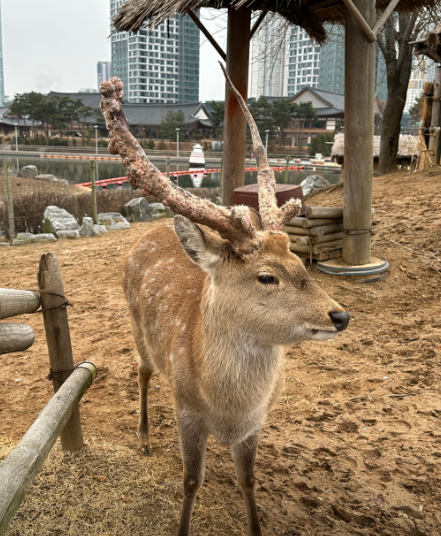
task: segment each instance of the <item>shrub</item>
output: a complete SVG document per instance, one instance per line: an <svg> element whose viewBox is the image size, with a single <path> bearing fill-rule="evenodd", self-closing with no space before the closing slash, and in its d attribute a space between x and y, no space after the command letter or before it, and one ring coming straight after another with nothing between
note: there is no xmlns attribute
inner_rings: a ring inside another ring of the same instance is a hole
<svg viewBox="0 0 441 536"><path fill-rule="evenodd" d="M158 145L157 149L160 150L167 150L167 147L165 143L161 140L158 144Z"/></svg>

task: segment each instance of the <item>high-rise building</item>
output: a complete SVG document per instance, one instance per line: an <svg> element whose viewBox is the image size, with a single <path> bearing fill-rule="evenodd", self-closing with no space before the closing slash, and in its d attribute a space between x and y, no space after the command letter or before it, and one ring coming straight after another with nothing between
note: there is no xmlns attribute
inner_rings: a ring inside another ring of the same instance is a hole
<svg viewBox="0 0 441 536"><path fill-rule="evenodd" d="M314 44L304 29L293 27L290 44L288 95L293 96L306 85L339 94L344 94L345 86L345 42L344 29L340 27L333 27L328 24L327 29L330 35L328 42L321 47ZM385 101L387 95L386 68L382 53L377 44L376 55L376 66L375 70L376 94Z"/></svg>
<svg viewBox="0 0 441 536"><path fill-rule="evenodd" d="M258 99L260 96L275 97L282 97L287 96L287 85L288 79L287 75L289 48L289 38L291 30L288 26L286 19L274 15L269 21L263 23L253 37L251 44L250 61L249 84L249 89L248 93L249 97Z"/></svg>
<svg viewBox="0 0 441 536"><path fill-rule="evenodd" d="M125 97L130 103L179 103L194 102L199 100L199 51L200 31L191 19L186 15L176 15L152 30L141 30L136 34L130 34L126 32L120 32L112 36L112 74L123 80ZM124 0L110 0L112 18L116 15Z"/></svg>
<svg viewBox="0 0 441 536"><path fill-rule="evenodd" d="M306 85L313 87L318 87L320 60L320 46L314 44L309 37L306 31L295 25L292 29L289 48L288 78L287 89L287 94L291 96L295 95L300 89Z"/></svg>
<svg viewBox="0 0 441 536"><path fill-rule="evenodd" d="M3 54L2 32L1 11L1 0L0 1L0 105L4 104L5 100L4 78Z"/></svg>
<svg viewBox="0 0 441 536"><path fill-rule="evenodd" d="M98 90L99 90L102 83L110 79L112 75L111 68L111 63L110 61L106 61L104 62L97 62L97 81L98 87L97 85Z"/></svg>
<svg viewBox="0 0 441 536"><path fill-rule="evenodd" d="M413 68L408 85L408 89L404 111L407 114L416 102L423 92L425 82L433 82L436 76L436 72L437 64L431 59L424 57L416 57L413 61Z"/></svg>

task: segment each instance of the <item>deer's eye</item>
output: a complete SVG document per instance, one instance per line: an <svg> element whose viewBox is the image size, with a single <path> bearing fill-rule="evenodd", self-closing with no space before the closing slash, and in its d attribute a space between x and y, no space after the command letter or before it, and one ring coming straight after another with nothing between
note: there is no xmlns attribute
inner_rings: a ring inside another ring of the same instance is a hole
<svg viewBox="0 0 441 536"><path fill-rule="evenodd" d="M258 281L263 284L277 284L279 281L277 277L271 275L265 274L258 276Z"/></svg>

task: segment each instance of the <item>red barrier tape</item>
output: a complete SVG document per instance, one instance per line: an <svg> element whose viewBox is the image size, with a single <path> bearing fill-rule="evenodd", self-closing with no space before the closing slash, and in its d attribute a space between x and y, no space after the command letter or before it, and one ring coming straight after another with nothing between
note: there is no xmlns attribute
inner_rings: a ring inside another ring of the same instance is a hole
<svg viewBox="0 0 441 536"><path fill-rule="evenodd" d="M170 178L177 178L178 176L189 175L193 175L213 173L219 172L222 170L219 168L217 169L201 169L196 171L194 170L175 171L170 173ZM119 177L100 180L96 181L95 184L96 186L127 182L128 180L127 176ZM293 166L288 168L289 171L297 170L304 171L305 166ZM285 171L287 167L283 166L273 167L271 168L275 171ZM83 183L78 183L76 186L91 187L92 183L90 182ZM245 171L253 172L258 170L255 166L251 168L245 168ZM162 175L166 176L166 172L162 172ZM92 159L93 157L89 158Z"/></svg>

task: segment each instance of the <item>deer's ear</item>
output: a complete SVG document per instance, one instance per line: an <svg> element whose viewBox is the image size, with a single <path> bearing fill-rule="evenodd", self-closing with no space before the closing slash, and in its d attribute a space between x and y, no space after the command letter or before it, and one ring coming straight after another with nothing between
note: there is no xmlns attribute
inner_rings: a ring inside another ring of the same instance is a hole
<svg viewBox="0 0 441 536"><path fill-rule="evenodd" d="M193 262L199 265L205 271L210 273L219 259L221 251L220 244L218 244L210 237L204 233L200 227L183 216L177 215L174 219L174 228L184 250Z"/></svg>

